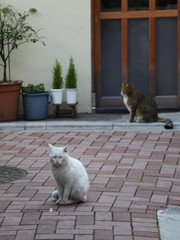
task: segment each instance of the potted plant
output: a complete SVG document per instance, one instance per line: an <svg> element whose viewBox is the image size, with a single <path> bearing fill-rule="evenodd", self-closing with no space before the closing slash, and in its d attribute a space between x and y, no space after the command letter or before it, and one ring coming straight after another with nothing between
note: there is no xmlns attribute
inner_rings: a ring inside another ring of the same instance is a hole
<svg viewBox="0 0 180 240"><path fill-rule="evenodd" d="M65 80L66 94L66 102L69 104L76 104L77 102L77 73L74 62L73 63L73 59L71 56L68 70Z"/></svg>
<svg viewBox="0 0 180 240"><path fill-rule="evenodd" d="M61 66L58 60L56 59L55 65L53 67L53 71L52 69L53 75L53 79L51 91L52 95L52 100L53 104L62 104L63 94L63 84L62 71Z"/></svg>
<svg viewBox="0 0 180 240"><path fill-rule="evenodd" d="M23 101L24 119L27 120L37 120L46 119L48 116L48 105L51 101L51 98L49 102L49 96L50 96L49 92L46 92L43 84L42 83L37 85L29 84L26 86L22 86L22 90L21 92Z"/></svg>
<svg viewBox="0 0 180 240"><path fill-rule="evenodd" d="M19 98L22 81L14 80L11 79L10 58L11 53L21 45L28 42L33 43L40 41L44 44L41 39L43 38L38 35L38 31L36 31L30 26L26 23L26 19L29 15L25 12L21 13L16 10L11 6L4 7L0 3L0 65L3 69L3 77L0 83L0 121L11 121L17 119L18 108Z"/></svg>

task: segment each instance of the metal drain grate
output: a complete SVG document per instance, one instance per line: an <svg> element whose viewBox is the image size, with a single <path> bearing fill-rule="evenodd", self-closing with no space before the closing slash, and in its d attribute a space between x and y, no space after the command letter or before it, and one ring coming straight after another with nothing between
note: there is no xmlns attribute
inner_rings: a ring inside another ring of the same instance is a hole
<svg viewBox="0 0 180 240"><path fill-rule="evenodd" d="M23 178L27 175L27 171L24 170L19 168L4 166L0 166L0 184L4 184L7 183Z"/></svg>

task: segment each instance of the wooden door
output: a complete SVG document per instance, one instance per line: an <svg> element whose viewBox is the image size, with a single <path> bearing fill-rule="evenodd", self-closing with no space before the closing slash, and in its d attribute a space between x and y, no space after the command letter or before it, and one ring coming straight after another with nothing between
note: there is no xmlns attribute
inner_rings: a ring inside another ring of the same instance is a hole
<svg viewBox="0 0 180 240"><path fill-rule="evenodd" d="M179 14L180 8L180 0L92 0L92 53L93 75L93 91L96 95L96 110L110 109L111 110L125 108L120 94L121 84L127 82L132 84L139 90L150 94L155 97L159 108L176 108L180 106L180 18Z"/></svg>

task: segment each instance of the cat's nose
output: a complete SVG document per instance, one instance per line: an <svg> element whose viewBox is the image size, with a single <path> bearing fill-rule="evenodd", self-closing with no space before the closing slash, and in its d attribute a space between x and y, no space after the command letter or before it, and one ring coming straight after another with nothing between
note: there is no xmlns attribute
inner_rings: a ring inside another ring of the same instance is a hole
<svg viewBox="0 0 180 240"><path fill-rule="evenodd" d="M60 163L56 161L55 164L57 167L60 166Z"/></svg>

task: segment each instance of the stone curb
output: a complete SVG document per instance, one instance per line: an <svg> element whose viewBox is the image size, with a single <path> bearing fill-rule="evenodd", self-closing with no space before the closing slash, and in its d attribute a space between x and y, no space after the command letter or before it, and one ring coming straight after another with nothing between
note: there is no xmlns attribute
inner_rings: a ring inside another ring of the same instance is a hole
<svg viewBox="0 0 180 240"><path fill-rule="evenodd" d="M108 131L171 131L171 129L169 130L165 130L162 123L131 123L116 121L39 121L21 121L19 122L6 122L0 123L0 131L54 131L68 131L66 130L75 131ZM180 131L180 122L174 122L174 129L172 130Z"/></svg>

